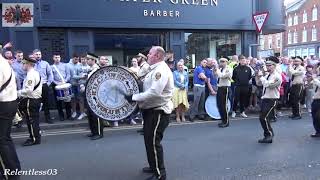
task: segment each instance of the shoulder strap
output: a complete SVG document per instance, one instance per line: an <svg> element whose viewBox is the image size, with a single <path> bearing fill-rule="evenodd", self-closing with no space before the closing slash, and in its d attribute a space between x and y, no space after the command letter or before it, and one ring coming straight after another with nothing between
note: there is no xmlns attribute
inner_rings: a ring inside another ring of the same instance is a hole
<svg viewBox="0 0 320 180"><path fill-rule="evenodd" d="M36 86L34 87L33 91L35 91L39 86L41 82L41 76L40 74L40 79Z"/></svg>
<svg viewBox="0 0 320 180"><path fill-rule="evenodd" d="M65 83L65 81L63 77L60 72L56 66L57 65L53 65L54 68L57 72L59 76L63 83Z"/></svg>
<svg viewBox="0 0 320 180"><path fill-rule="evenodd" d="M0 89L0 93L8 86L11 80L12 76L12 70L11 73L10 78L6 81L7 82L3 84Z"/></svg>

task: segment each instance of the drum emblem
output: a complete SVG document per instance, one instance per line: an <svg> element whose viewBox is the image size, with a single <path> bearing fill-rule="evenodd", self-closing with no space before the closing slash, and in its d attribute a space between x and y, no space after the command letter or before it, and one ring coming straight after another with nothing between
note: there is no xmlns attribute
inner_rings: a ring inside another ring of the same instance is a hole
<svg viewBox="0 0 320 180"><path fill-rule="evenodd" d="M134 94L139 93L137 78L124 67L118 67L110 66L100 69L93 74L88 81L86 88L86 96L88 105L92 112L96 114L100 118L111 121L117 121L125 118L129 116L137 107L137 102L128 103L124 97L124 94Z"/></svg>

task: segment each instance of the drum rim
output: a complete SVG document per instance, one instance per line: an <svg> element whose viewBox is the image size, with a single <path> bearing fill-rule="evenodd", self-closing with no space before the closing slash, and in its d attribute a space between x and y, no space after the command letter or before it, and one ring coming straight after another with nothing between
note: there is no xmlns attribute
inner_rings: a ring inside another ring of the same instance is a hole
<svg viewBox="0 0 320 180"><path fill-rule="evenodd" d="M116 66L113 65L109 66L101 67L94 72L88 79L87 81L86 81L84 94L85 98L85 102L90 111L96 116L106 121L112 121L114 122L123 120L129 117L132 114L129 114L125 116L121 119L116 120L110 119L106 119L103 117L99 115L98 115L93 111L92 110L88 102L87 94L88 86L88 82L93 78L95 74L104 69L109 68L120 68L128 72L132 75L134 76L134 80L135 80L138 86L139 82L138 84L138 79L139 79L137 75L129 71L127 67L123 66ZM138 108L138 103L136 102L132 112L134 113Z"/></svg>

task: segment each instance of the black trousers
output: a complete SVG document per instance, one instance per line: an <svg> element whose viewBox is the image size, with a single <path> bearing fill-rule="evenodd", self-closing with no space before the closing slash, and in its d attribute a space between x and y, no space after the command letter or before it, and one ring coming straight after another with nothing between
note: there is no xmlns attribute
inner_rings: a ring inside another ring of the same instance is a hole
<svg viewBox="0 0 320 180"><path fill-rule="evenodd" d="M317 133L319 133L320 135L320 99L314 99L312 103L312 111L313 125L316 132Z"/></svg>
<svg viewBox="0 0 320 180"><path fill-rule="evenodd" d="M273 136L273 130L270 124L270 117L269 117L271 113L276 107L276 103L277 99L262 99L261 111L260 114L259 119L262 127L264 131L264 136L267 137Z"/></svg>
<svg viewBox="0 0 320 180"><path fill-rule="evenodd" d="M57 99L57 94L55 90L56 85L54 84L53 83L52 87L54 94L54 96L56 103L59 115L62 118L64 118L63 106L63 102L64 103L66 111L66 115L67 119L71 118L71 102L65 102Z"/></svg>
<svg viewBox="0 0 320 180"><path fill-rule="evenodd" d="M103 131L104 125L103 120L95 115L90 109L89 107L88 110L88 121L90 130L93 135L103 135Z"/></svg>
<svg viewBox="0 0 320 180"><path fill-rule="evenodd" d="M229 120L227 106L228 95L229 87L218 87L217 96L217 104L219 112L221 117L222 123L227 124L229 124Z"/></svg>
<svg viewBox="0 0 320 180"><path fill-rule="evenodd" d="M233 106L233 111L236 111L237 110L237 106L239 102L240 104L240 111L241 113L244 112L246 106L248 101L247 99L251 97L248 97L249 90L249 86L236 86L235 89L234 101Z"/></svg>
<svg viewBox="0 0 320 180"><path fill-rule="evenodd" d="M150 167L154 170L154 174L158 177L165 177L166 175L165 167L164 165L163 148L161 144L161 141L163 137L165 129L168 127L169 123L169 119L170 115L165 113L161 110L147 109L148 110L143 110L142 113L144 121L144 138L148 161Z"/></svg>
<svg viewBox="0 0 320 180"><path fill-rule="evenodd" d="M300 103L303 90L303 85L301 84L295 84L297 85L292 85L290 92L290 100L292 107L292 114L295 116L301 116L300 107Z"/></svg>
<svg viewBox="0 0 320 180"><path fill-rule="evenodd" d="M16 100L11 102L0 102L0 155L0 173L1 171L0 179L4 178L5 179L15 179L15 177L9 177L4 176L4 169L10 169L12 172L16 169L21 170L20 162L18 158L14 144L12 141L11 137L11 133L12 121L17 111L17 104Z"/></svg>
<svg viewBox="0 0 320 180"><path fill-rule="evenodd" d="M48 87L47 83L44 83L42 86L42 100L44 113L46 121L50 120L49 101L49 85Z"/></svg>
<svg viewBox="0 0 320 180"><path fill-rule="evenodd" d="M22 99L19 105L19 109L23 114L23 115L26 119L27 124L29 133L29 136L32 141L35 142L41 141L40 129L39 124L39 112L41 101L40 97L39 99L24 98L26 99Z"/></svg>

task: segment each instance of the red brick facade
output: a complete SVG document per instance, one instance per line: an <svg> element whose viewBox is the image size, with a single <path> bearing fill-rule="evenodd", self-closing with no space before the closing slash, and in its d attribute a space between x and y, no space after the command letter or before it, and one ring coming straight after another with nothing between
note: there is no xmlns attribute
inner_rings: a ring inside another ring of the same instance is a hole
<svg viewBox="0 0 320 180"><path fill-rule="evenodd" d="M306 54L303 55L298 52L301 51L307 52L306 49L308 49L308 55L313 54L313 48L315 53L319 58L320 38L320 0L302 0L303 4L299 5L301 7L292 7L296 5L294 5L287 7L286 14L286 20L287 30L283 34L283 55L289 55L296 51L295 55L305 56ZM312 12L314 7L318 8L317 9L317 20L312 22ZM316 41L312 41L312 30L314 26L317 30ZM303 42L303 34L304 28L307 32L307 38L306 42ZM307 14L307 22L303 23L303 17L305 11ZM288 33L292 33L291 43L292 44L288 43ZM294 17L298 15L298 24L294 26ZM297 32L297 43L294 43L294 32ZM293 25L289 26L289 18L292 18L292 24ZM293 11L289 9L294 9ZM301 1L296 1L299 2Z"/></svg>

